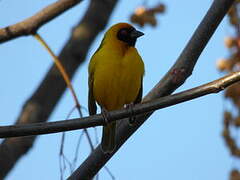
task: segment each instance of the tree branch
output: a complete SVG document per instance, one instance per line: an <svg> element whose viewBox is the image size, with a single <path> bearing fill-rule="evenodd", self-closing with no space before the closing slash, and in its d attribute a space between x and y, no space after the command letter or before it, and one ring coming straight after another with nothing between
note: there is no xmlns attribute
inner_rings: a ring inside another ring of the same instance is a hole
<svg viewBox="0 0 240 180"><path fill-rule="evenodd" d="M62 13L71 8L82 1L83 0L58 0L58 1L46 7L31 17L28 18L24 20L23 21L7 27L0 29L0 43L22 36L35 34L36 31L43 25L52 20L56 17L60 15Z"/></svg>
<svg viewBox="0 0 240 180"><path fill-rule="evenodd" d="M77 69L84 61L89 48L91 44L99 32L103 30L118 0L91 0L88 8L83 18L82 19L73 30L72 34L68 41L63 48L59 56L59 58L70 78L72 78ZM24 124L36 122L45 122L48 118L59 100L66 89L66 84L63 80L60 74L55 65L53 65L50 69L45 77L42 82L32 96L26 102L15 124ZM5 139L0 146L0 162L1 166L0 171L0 179L4 179L8 172L13 168L15 163L19 160L20 157L29 151L33 144L35 140L36 136L27 137L13 138Z"/></svg>
<svg viewBox="0 0 240 180"><path fill-rule="evenodd" d="M233 4L234 0L214 0L210 8L190 40L185 48L173 66L160 82L153 88L143 100L143 102L147 102L157 98L171 94L175 90L185 82L185 81L191 74L199 56L203 50L212 35L232 4ZM152 112L137 116L137 122L139 123L134 126L129 126L127 121L122 120L118 127L117 132L116 139L117 145L116 149L113 153L109 154L103 154L99 145L80 166L68 179L70 180L77 179L91 179L104 165L115 153L132 134L144 123L153 112Z"/></svg>
<svg viewBox="0 0 240 180"><path fill-rule="evenodd" d="M137 115L153 111L159 109L161 109L184 102L212 93L217 93L222 90L236 82L240 81L240 72L236 72L228 75L224 77L206 84L178 93L153 100L151 102L147 102L143 104L137 104L131 109L125 109L109 112L109 122L115 121L124 118L131 116L132 114ZM82 129L97 126L101 126L106 124L102 115L96 115L83 118L79 118L66 120L53 122L46 122L40 123L24 124L9 126L4 126L0 127L0 138L4 138L25 136L45 134L67 131L74 130Z"/></svg>

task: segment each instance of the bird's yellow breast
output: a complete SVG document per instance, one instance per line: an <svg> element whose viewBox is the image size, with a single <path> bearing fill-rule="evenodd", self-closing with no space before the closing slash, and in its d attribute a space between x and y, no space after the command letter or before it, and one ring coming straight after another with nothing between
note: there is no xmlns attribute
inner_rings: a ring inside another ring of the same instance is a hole
<svg viewBox="0 0 240 180"><path fill-rule="evenodd" d="M109 47L107 54L105 47L98 50L91 60L89 68L89 72L92 73L93 81L93 94L95 99L100 106L102 106L108 110L113 110L118 109L124 106L124 104L129 104L135 100L139 92L141 85L142 78L144 73L144 65L142 60L136 49L134 47L130 47L126 49L118 49Z"/></svg>

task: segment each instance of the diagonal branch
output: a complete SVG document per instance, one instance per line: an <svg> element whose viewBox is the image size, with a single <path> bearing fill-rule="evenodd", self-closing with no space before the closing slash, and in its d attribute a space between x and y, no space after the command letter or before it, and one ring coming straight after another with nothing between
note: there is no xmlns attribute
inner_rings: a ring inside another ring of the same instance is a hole
<svg viewBox="0 0 240 180"><path fill-rule="evenodd" d="M59 58L65 69L70 78L72 78L77 69L84 61L89 48L91 44L97 35L105 26L118 0L91 0L88 8L83 18L73 30L72 34L68 41L63 48L59 56ZM66 89L66 84L63 80L60 73L54 64L50 69L43 80L40 84L38 88L30 98L26 101L21 113L17 119L16 124L24 124L38 122L45 122L51 114L60 98ZM37 136L27 137L13 138L5 139L0 146L0 164L2 165L0 169L0 179L4 179L7 174L14 166L17 161L25 154L29 151L33 144Z"/></svg>
<svg viewBox="0 0 240 180"><path fill-rule="evenodd" d="M41 26L52 20L67 10L71 8L82 1L83 0L59 0L52 4L51 4L40 11L31 17L28 18L24 20L23 21L7 27L0 29L0 43L13 39L17 37L34 34Z"/></svg>
<svg viewBox="0 0 240 180"><path fill-rule="evenodd" d="M228 75L224 77L211 82L188 90L175 94L156 99L146 103L142 104L137 104L131 109L125 109L109 112L109 122L115 121L120 119L129 117L133 114L138 115L156 110L161 109L184 102L203 96L214 93L218 93L234 83L240 81L240 72L236 72ZM104 118L100 115L88 116L90 117L72 119L60 121L52 122L48 122L28 124L19 125L5 126L0 127L0 138L4 138L25 136L45 134L82 129L97 126L101 126L105 125Z"/></svg>
<svg viewBox="0 0 240 180"><path fill-rule="evenodd" d="M143 101L145 102L150 101L157 98L171 94L175 90L184 83L186 79L190 76L196 63L198 58L206 45L219 24L235 0L214 0L210 8L190 40L185 48L173 66L160 82L150 91ZM137 116L137 120L138 124L130 128L127 121L121 121L118 127L117 134L117 148L113 153L109 154L103 154L99 145L80 166L68 179L70 180L77 179L91 179L104 165L115 153L132 134L144 123L153 112L152 112Z"/></svg>

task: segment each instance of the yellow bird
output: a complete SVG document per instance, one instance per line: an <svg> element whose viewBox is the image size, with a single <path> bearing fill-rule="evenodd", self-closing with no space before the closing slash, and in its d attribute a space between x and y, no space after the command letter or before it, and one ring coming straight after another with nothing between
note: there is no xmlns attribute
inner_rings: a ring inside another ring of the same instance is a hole
<svg viewBox="0 0 240 180"><path fill-rule="evenodd" d="M123 105L139 103L142 97L142 80L144 73L144 64L137 50L134 46L138 37L144 35L142 32L138 31L132 26L126 23L119 23L112 26L105 34L100 46L91 58L89 65L89 78L88 82L89 86L88 102L89 114L91 115L96 114L96 101L101 108L103 115L109 111L120 109L125 106ZM101 146L104 153L110 153L114 151L115 147L115 140L116 122L112 122L103 127Z"/></svg>

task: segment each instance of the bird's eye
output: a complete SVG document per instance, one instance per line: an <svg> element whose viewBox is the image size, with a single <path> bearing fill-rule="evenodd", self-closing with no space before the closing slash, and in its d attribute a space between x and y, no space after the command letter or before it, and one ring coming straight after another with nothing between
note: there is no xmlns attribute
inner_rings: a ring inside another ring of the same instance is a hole
<svg viewBox="0 0 240 180"><path fill-rule="evenodd" d="M124 36L123 37L128 35L128 31L125 29L121 29L119 32L120 36Z"/></svg>
<svg viewBox="0 0 240 180"><path fill-rule="evenodd" d="M119 30L117 34L117 36L118 40L122 41L126 43L131 46L134 46L136 41L136 38L132 38L131 36L131 32L134 31L134 28L123 28Z"/></svg>
<svg viewBox="0 0 240 180"><path fill-rule="evenodd" d="M128 38L129 34L129 30L126 28L122 28L124 29L120 29L117 34L118 39L121 40L126 40L124 39Z"/></svg>

